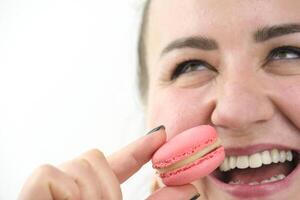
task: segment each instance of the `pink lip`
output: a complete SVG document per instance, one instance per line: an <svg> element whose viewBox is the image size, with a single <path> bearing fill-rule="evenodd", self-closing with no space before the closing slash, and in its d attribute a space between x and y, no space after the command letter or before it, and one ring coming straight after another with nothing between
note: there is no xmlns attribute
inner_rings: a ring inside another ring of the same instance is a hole
<svg viewBox="0 0 300 200"><path fill-rule="evenodd" d="M292 148L287 146L276 144L256 144L258 145L253 145L241 148L231 147L225 147L225 153L227 156L230 155L236 156L243 155L250 155L255 153L264 151L265 150L275 149L282 150L292 150L300 152L300 150L298 149Z"/></svg>
<svg viewBox="0 0 300 200"><path fill-rule="evenodd" d="M211 182L215 184L217 188L226 192L238 199L261 198L273 195L289 187L294 182L299 179L300 175L300 164L298 164L296 168L284 179L276 182L269 183L261 185L232 185L224 183L219 180L212 174L207 177ZM247 155L263 151L269 149L286 149L291 150L291 148L285 146L279 145L259 144L261 145L256 145L246 148L230 148L225 150L227 155Z"/></svg>

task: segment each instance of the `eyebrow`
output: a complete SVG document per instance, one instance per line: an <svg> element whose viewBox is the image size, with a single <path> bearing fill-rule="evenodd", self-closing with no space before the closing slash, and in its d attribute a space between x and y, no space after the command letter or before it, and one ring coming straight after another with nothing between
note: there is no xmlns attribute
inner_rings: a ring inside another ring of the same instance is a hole
<svg viewBox="0 0 300 200"><path fill-rule="evenodd" d="M263 42L272 39L276 37L284 36L284 35L296 33L300 32L300 24L281 24L283 25L267 26L262 28L258 30L254 33L254 38L255 42Z"/></svg>
<svg viewBox="0 0 300 200"><path fill-rule="evenodd" d="M161 56L171 51L176 49L187 48L193 48L205 50L211 51L209 50L214 50L218 49L218 45L216 41L215 40L204 37L199 36L195 36L193 37L181 38L176 40L172 42L164 48L161 54Z"/></svg>
<svg viewBox="0 0 300 200"><path fill-rule="evenodd" d="M161 57L172 50L184 48L192 48L204 50L209 51L218 49L218 44L216 40L201 36L191 36L193 37L180 38L176 40L175 40L169 44L162 50ZM282 36L295 33L299 33L300 31L300 24L294 23L290 23L292 24L286 24L270 26L263 27L254 32L253 36L256 43L257 42L264 42L271 39Z"/></svg>

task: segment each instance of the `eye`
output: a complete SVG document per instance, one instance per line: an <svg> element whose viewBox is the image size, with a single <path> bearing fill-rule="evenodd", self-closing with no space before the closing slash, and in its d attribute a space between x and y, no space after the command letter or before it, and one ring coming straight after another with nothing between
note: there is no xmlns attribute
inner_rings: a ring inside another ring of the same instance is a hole
<svg viewBox="0 0 300 200"><path fill-rule="evenodd" d="M269 60L285 60L296 59L300 59L300 48L295 47L291 46L282 46L284 47L279 47L271 51L270 55L268 56Z"/></svg>
<svg viewBox="0 0 300 200"><path fill-rule="evenodd" d="M171 80L173 80L177 78L183 74L192 72L197 71L201 71L209 69L210 70L216 71L214 68L207 63L203 61L199 60L190 60L182 62L178 64L177 65L175 71L172 73Z"/></svg>

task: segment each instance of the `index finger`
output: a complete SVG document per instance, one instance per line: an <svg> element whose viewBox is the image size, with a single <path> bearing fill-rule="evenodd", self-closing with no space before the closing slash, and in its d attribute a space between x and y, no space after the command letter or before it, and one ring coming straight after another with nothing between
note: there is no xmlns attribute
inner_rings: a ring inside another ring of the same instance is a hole
<svg viewBox="0 0 300 200"><path fill-rule="evenodd" d="M138 139L117 152L116 152L107 158L109 164L113 171L117 177L120 183L122 183L125 181L142 167L146 163L149 161L156 150L165 143L166 139L165 128L161 128L155 132Z"/></svg>

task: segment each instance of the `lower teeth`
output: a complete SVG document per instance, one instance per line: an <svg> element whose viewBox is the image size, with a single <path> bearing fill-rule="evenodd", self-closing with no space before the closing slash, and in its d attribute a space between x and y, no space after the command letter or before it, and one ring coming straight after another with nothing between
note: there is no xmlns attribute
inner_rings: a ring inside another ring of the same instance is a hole
<svg viewBox="0 0 300 200"><path fill-rule="evenodd" d="M279 181L285 178L286 176L284 174L280 174L275 176L274 176L268 179L264 180L260 182L254 181L246 184L249 185L258 185L274 182ZM230 181L228 184L232 185L245 184L239 180L235 181Z"/></svg>

